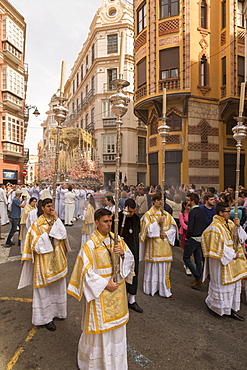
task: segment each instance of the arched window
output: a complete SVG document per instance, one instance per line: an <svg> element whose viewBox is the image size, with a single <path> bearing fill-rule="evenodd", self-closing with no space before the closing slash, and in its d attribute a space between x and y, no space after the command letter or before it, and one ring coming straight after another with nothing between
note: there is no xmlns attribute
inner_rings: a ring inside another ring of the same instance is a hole
<svg viewBox="0 0 247 370"><path fill-rule="evenodd" d="M182 129L182 118L178 115L176 113L172 112L172 113L168 115L169 119L170 120L166 123L170 126L171 130L172 131L181 131Z"/></svg>

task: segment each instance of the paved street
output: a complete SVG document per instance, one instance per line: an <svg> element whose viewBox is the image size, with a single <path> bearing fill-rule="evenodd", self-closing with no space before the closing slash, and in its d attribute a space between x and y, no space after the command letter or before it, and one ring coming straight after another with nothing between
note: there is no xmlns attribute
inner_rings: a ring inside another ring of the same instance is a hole
<svg viewBox="0 0 247 370"><path fill-rule="evenodd" d="M128 344L128 361L130 370L153 369L184 369L189 370L198 369L203 370L224 369L245 369L247 365L245 349L247 326L247 308L244 295L240 314L246 317L246 322L239 322L226 317L219 319L211 316L206 310L204 301L207 290L207 283L200 291L192 290L189 285L192 278L185 275L182 262L182 252L180 248L174 247L174 261L172 265L171 280L175 300L173 301L157 296L152 297L143 294L139 285L138 303L144 310L143 315L130 311L130 320L127 326ZM31 323L31 305L32 291L31 286L17 291L21 268L19 250L17 246L7 249L0 245L0 314L1 318L0 325L1 336L0 343L0 370L10 369L19 370L77 370L76 362L77 346L80 334L81 303L72 297L68 295L68 318L63 321L56 321L57 331L50 332L44 328L34 328ZM81 231L81 221L77 221L74 226L67 228L72 251L69 255L70 275L80 245ZM7 225L1 228L4 238L10 227ZM140 275L140 282L143 276L143 264L141 264ZM17 234L13 240L17 241Z"/></svg>

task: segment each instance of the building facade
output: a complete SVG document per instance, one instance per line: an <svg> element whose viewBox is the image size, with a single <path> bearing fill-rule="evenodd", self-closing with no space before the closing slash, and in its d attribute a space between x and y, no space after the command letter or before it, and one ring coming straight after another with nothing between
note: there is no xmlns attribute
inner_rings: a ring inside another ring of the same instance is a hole
<svg viewBox="0 0 247 370"><path fill-rule="evenodd" d="M24 164L27 160L26 155L28 152L24 150L24 143L28 122L28 111L25 115L25 98L27 86L28 74L27 64L24 63L25 53L26 24L22 15L6 0L1 0L0 3L0 67L1 85L0 104L0 126L1 130L0 147L0 182L24 183L23 170Z"/></svg>
<svg viewBox="0 0 247 370"><path fill-rule="evenodd" d="M133 112L134 67L133 48L134 29L133 24L133 5L125 0L103 0L103 5L98 9L90 26L88 36L74 64L65 87L65 95L68 99L68 106L69 112L66 126L80 128L91 134L95 140L96 149L91 152L92 158L98 162L104 175L104 184L107 185L115 180L116 134L116 128L115 119L110 106L109 99L116 91L112 81L118 77L119 71L120 37L123 31L126 36L126 42L124 72L123 77L130 82L130 86L124 89L126 94L131 99L127 112L123 118L123 124L121 130L121 170L120 180L129 184L135 184L139 182L146 182L146 126L137 119Z"/></svg>
<svg viewBox="0 0 247 370"><path fill-rule="evenodd" d="M29 159L26 165L27 174L25 177L25 183L28 184L35 184L38 182L39 170L39 159L38 155L29 155Z"/></svg>
<svg viewBox="0 0 247 370"><path fill-rule="evenodd" d="M225 0L218 1L210 0L134 0L135 33L135 99L134 106L135 114L148 126L148 184L161 184L162 168L162 158L161 141L157 129L161 123L159 119L162 115L162 89L167 88L167 108L168 124L171 128L166 147L166 184L194 183L198 186L214 186L219 189L235 184L236 156L236 143L232 136L232 127L236 125L234 117L238 116L240 85L245 79L244 69L245 59L245 34L243 12L243 1ZM247 145L245 140L242 147L240 184L247 186L247 172L244 171Z"/></svg>

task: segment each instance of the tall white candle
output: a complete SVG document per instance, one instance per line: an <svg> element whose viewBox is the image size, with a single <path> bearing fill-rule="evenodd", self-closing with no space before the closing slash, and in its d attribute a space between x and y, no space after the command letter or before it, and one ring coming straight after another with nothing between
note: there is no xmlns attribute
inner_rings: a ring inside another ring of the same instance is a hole
<svg viewBox="0 0 247 370"><path fill-rule="evenodd" d="M64 61L62 61L61 70L60 88L60 95L62 96L64 92L65 81L66 69L66 62Z"/></svg>
<svg viewBox="0 0 247 370"><path fill-rule="evenodd" d="M123 32L121 32L121 39L120 50L120 54L119 71L119 75L123 75L124 66L125 54L125 33Z"/></svg>
<svg viewBox="0 0 247 370"><path fill-rule="evenodd" d="M244 109L245 93L245 82L242 82L241 85L240 99L239 108L239 114L242 113L243 113Z"/></svg>
<svg viewBox="0 0 247 370"><path fill-rule="evenodd" d="M163 115L166 115L166 88L163 88Z"/></svg>

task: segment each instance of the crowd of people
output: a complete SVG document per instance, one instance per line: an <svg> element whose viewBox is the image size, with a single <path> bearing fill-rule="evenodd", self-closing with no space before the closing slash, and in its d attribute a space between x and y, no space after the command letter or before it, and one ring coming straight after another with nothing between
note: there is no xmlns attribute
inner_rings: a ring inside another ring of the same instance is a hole
<svg viewBox="0 0 247 370"><path fill-rule="evenodd" d="M1 223L6 224L10 218L11 227L5 246L10 247L15 244L11 239L18 230L23 266L18 289L28 285L33 285L32 321L33 325L44 325L49 331L57 330L53 320L56 317L63 319L67 316L67 292L83 302L82 332L78 347L78 365L80 369L127 369L126 323L129 317L128 308L140 314L145 312L136 301L139 273L139 261L144 261L143 293L153 296L155 294L170 300L174 299L170 278L174 245L182 249L185 273L194 277L190 284L192 289L200 290L206 279L209 279L208 295L205 301L209 313L218 317L225 315L241 322L245 319L237 313L240 309L241 288L244 287L247 294L247 266L245 244L247 240L246 225L247 190L241 188L239 192L238 204L235 208L234 187L228 187L224 192L217 192L214 187L196 189L195 185L165 186L163 197L161 186L128 186L121 183L119 195L119 210L115 209L115 195L113 186L92 188L80 185L63 185L57 185L55 207L52 203L52 188L46 185L36 186L0 186ZM67 254L70 250L65 226L72 226L78 219L82 219L82 232L81 247L67 288L65 279L68 273ZM116 219L118 219L118 235L115 239L114 230Z"/></svg>

